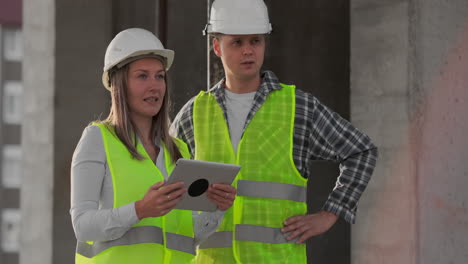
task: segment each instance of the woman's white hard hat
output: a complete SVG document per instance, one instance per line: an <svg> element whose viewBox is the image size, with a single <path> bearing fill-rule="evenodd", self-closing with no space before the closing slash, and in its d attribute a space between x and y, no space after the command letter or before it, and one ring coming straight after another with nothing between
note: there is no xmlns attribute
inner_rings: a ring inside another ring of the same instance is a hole
<svg viewBox="0 0 468 264"><path fill-rule="evenodd" d="M109 72L115 67L119 68L132 61L136 58L151 57L161 57L166 61L162 62L165 66L166 71L169 70L174 58L174 51L164 48L161 42L154 34L147 30L139 28L131 28L122 31L115 36L108 46L105 54L102 81L103 84L106 89L110 90L109 81Z"/></svg>
<svg viewBox="0 0 468 264"><path fill-rule="evenodd" d="M219 33L235 35L258 34L270 34L272 27L269 21L268 12L267 8L263 0L215 0L212 5L210 15L210 19L203 32L204 34L209 33Z"/></svg>

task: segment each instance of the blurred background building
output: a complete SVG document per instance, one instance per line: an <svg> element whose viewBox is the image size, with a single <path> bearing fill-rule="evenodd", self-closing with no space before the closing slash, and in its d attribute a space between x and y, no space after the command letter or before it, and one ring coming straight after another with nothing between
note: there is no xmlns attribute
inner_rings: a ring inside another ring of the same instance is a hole
<svg viewBox="0 0 468 264"><path fill-rule="evenodd" d="M21 146L22 97L23 91L22 74L21 73L23 56L22 33L22 10L21 1L10 1L0 0L0 103L1 101L0 114L1 118L0 125L0 153L1 157L0 162L0 263L18 263L20 247L19 235L21 216L19 205L20 198L21 176L22 173L21 166L22 155Z"/></svg>
<svg viewBox="0 0 468 264"><path fill-rule="evenodd" d="M465 263L468 258L468 162L468 121L468 1L408 0L375 1L371 0L334 1L320 0L266 0L274 30L269 40L264 68L273 70L284 83L295 84L301 89L311 93L372 137L380 148L380 158L373 178L359 205L357 223L351 226L341 220L328 232L308 241L308 263L394 264ZM107 116L111 98L100 82L106 46L117 32L130 27L143 27L157 34L166 47L176 51L175 61L169 75L174 104L173 115L190 98L217 80L222 73L201 32L206 22L211 0L99 0L0 0L0 113L1 180L0 185L0 264L52 264L73 263L75 242L69 214L70 180L70 163L73 151L84 128L90 121ZM315 161L309 187L309 205L311 212L318 211L335 183L338 170L337 165Z"/></svg>

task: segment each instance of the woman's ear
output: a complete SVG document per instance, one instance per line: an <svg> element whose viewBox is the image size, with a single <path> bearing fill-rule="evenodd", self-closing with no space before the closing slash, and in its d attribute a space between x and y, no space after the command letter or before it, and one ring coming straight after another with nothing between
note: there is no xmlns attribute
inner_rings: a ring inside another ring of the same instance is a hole
<svg viewBox="0 0 468 264"><path fill-rule="evenodd" d="M213 47L214 53L217 55L215 56L221 57L222 53L221 54L220 41L217 37L213 38Z"/></svg>

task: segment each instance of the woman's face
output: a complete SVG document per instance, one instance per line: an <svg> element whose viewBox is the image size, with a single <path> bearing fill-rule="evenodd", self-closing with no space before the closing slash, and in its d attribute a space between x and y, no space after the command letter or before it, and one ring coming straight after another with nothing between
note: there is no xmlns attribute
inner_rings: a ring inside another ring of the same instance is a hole
<svg viewBox="0 0 468 264"><path fill-rule="evenodd" d="M152 117L158 114L161 108L166 91L165 70L161 61L155 58L143 58L132 62L129 65L127 83L128 92L127 92L130 115L134 122L138 122L138 120L152 119Z"/></svg>

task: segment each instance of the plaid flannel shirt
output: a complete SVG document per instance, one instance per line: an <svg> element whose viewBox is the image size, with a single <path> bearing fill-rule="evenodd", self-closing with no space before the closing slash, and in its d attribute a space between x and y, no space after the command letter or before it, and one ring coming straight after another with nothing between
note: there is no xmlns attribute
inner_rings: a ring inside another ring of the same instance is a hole
<svg viewBox="0 0 468 264"><path fill-rule="evenodd" d="M335 186L322 209L334 213L349 222L354 224L358 201L366 187L376 164L377 156L377 149L368 136L358 130L347 121L319 102L319 100L310 94L296 88L296 108L294 124L293 153L293 160L298 170L305 179L310 176L310 162L314 160L325 160L339 163L340 172ZM193 157L195 152L196 143L194 141L193 108L194 96L180 111L173 122L171 129L171 133L186 142ZM273 72L266 71L261 74L262 80L261 84L255 95L253 105L247 117L244 130L267 98L269 93L283 88ZM214 96L224 112L224 116L227 121L224 92L225 78L209 90Z"/></svg>

